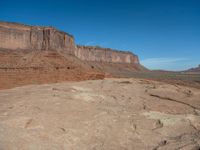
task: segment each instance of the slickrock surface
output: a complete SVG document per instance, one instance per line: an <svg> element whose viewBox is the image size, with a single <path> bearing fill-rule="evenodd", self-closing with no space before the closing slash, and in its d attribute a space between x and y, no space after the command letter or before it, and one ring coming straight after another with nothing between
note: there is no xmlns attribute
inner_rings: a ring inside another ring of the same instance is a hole
<svg viewBox="0 0 200 150"><path fill-rule="evenodd" d="M18 150L26 149L33 150L53 150L58 149L91 150L109 150L113 149L118 150L173 150L177 149L186 150L198 150L200 146L200 90L198 89L180 86L176 86L164 83L154 81L135 79L107 79L103 80L95 80L76 82L69 82L53 84L35 85L31 85L0 91L0 149L11 150L15 149Z"/></svg>

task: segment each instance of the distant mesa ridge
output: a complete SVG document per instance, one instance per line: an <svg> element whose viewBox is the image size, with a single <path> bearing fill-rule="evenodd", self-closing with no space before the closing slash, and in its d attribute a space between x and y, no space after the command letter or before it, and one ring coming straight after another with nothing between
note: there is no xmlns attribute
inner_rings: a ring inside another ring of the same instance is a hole
<svg viewBox="0 0 200 150"><path fill-rule="evenodd" d="M119 51L108 48L104 48L91 46L84 46L76 45L74 42L74 37L66 32L60 31L53 27L33 26L26 25L17 23L5 22L0 22L0 48L4 49L15 50L51 50L61 51L75 56L82 60L86 61L101 62L117 63L134 64L139 64L139 60L137 56L130 52L124 51Z"/></svg>
<svg viewBox="0 0 200 150"><path fill-rule="evenodd" d="M200 66L199 64L196 68L192 68L185 71L186 72L199 72L200 74Z"/></svg>

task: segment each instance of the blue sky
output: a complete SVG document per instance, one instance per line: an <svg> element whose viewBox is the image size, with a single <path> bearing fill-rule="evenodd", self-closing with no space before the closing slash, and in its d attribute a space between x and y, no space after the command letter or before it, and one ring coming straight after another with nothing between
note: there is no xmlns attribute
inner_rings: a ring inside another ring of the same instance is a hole
<svg viewBox="0 0 200 150"><path fill-rule="evenodd" d="M50 25L74 35L77 44L86 45L98 45L104 47L108 47L123 50L129 50L138 55L142 64L151 69L182 70L192 67L194 67L200 64L200 0L56 0L58 1L48 0L0 0L0 21L20 22L25 24L36 25Z"/></svg>

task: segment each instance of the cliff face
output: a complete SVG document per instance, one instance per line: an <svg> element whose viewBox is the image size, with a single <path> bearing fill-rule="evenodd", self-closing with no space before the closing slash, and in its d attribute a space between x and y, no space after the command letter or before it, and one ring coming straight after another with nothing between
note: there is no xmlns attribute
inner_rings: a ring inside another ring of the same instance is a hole
<svg viewBox="0 0 200 150"><path fill-rule="evenodd" d="M147 70L139 64L138 57L130 52L118 51L106 48L83 46L79 46L75 45L73 36L58 30L52 27L30 26L16 23L0 22L0 89L9 88L29 84L34 84L51 83L63 81L74 81L98 79L102 79L105 77L131 77L134 72L136 71Z"/></svg>
<svg viewBox="0 0 200 150"><path fill-rule="evenodd" d="M0 22L0 47L2 48L15 50L17 49L28 50L32 49L33 50L66 50L70 52L74 47L74 41L73 37L63 32L57 30L51 27L44 27L30 26L13 23L10 23Z"/></svg>
<svg viewBox="0 0 200 150"><path fill-rule="evenodd" d="M12 50L22 49L23 50L57 50L62 51L66 53L74 55L80 59L86 61L102 62L111 63L122 63L135 64L139 64L139 61L137 56L129 52L115 51L117 50L108 49L97 47L79 46L75 46L73 36L70 35L64 32L56 30L55 28L49 27L30 26L14 23L0 22L0 48L2 48Z"/></svg>
<svg viewBox="0 0 200 150"><path fill-rule="evenodd" d="M98 47L84 46L77 46L75 50L75 56L76 56L82 60L89 61L101 62L114 63L126 63L130 64L132 63L139 64L139 62L138 57L130 52L123 52L110 49L102 48Z"/></svg>

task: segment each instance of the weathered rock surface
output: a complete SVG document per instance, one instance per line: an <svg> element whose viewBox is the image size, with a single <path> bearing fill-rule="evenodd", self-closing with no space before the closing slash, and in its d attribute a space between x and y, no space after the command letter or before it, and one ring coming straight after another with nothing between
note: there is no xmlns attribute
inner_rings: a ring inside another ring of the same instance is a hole
<svg viewBox="0 0 200 150"><path fill-rule="evenodd" d="M52 27L48 27L30 26L14 23L0 22L0 48L10 49L14 50L19 49L28 50L26 49L32 50L30 49L39 50L56 50L54 49L61 50L67 50L69 51L74 48L74 40L72 36L68 34L58 30Z"/></svg>
<svg viewBox="0 0 200 150"><path fill-rule="evenodd" d="M85 46L77 46L77 48L75 50L75 56L76 56L82 60L98 62L116 63L123 63L134 64L138 64L139 66L139 62L138 57L130 52L125 52L109 49L99 47Z"/></svg>
<svg viewBox="0 0 200 150"><path fill-rule="evenodd" d="M119 150L125 149L130 150L198 150L200 147L200 90L181 86L176 86L164 83L146 80L132 79L106 79L104 80L88 81L64 83L37 85L32 85L5 90L0 90L0 149L12 150L14 149L19 150L23 149L36 150L70 149L79 150L92 150L96 149L103 150L108 150L112 149Z"/></svg>

